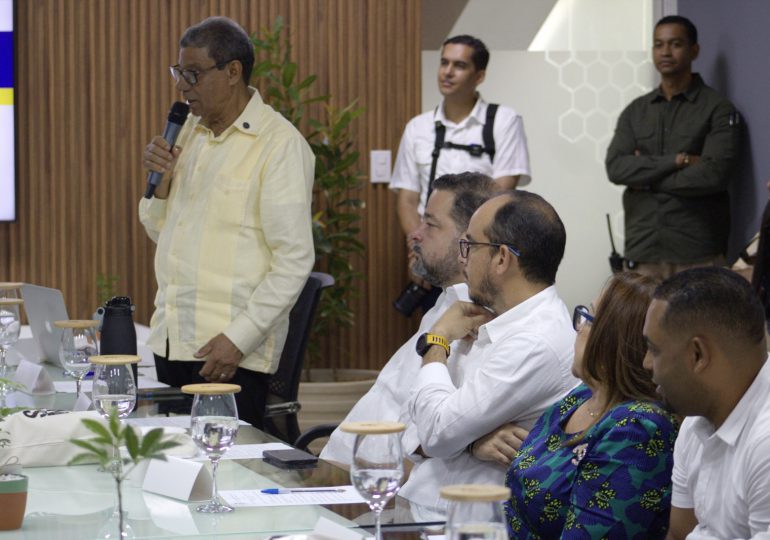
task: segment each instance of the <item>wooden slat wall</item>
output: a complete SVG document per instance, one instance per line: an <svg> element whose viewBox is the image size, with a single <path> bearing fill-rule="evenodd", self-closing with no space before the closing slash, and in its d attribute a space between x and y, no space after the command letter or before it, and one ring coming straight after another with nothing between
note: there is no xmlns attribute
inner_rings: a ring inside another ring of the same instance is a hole
<svg viewBox="0 0 770 540"><path fill-rule="evenodd" d="M177 97L166 66L176 63L178 38L186 27L210 15L229 15L251 32L271 24L279 13L290 26L294 52L302 75L318 74L317 92L331 94L341 106L356 98L367 110L355 126L362 173L368 173L370 149L392 149L394 158L404 124L420 109L420 0L18 0L17 5L17 70L19 218L16 223L0 224L0 281L17 280L62 288L71 317L89 317L96 306L96 278L99 273L120 275L119 292L131 295L137 306L136 320L148 324L155 290L153 263L154 248L138 222L136 207L145 185L140 153L148 140L161 131L170 105ZM359 266L366 275L355 309L358 321L352 330L338 330L326 339L324 350L326 361L346 357L346 367L379 368L414 329L416 320L405 320L390 305L405 283L405 252L395 213L395 198L384 185L366 184L362 194L366 202L362 238L368 249Z"/></svg>

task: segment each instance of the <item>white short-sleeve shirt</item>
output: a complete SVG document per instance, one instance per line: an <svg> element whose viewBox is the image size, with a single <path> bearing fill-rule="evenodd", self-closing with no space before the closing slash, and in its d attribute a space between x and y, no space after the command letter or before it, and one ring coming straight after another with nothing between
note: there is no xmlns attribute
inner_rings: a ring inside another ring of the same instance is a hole
<svg viewBox="0 0 770 540"><path fill-rule="evenodd" d="M435 122L440 121L446 128L445 141L463 145L477 144L483 146L483 131L488 104L479 97L470 115L459 123L453 123L444 116L443 103L434 110L419 115L410 120L403 134L390 183L390 188L396 190L403 189L421 193L418 211L421 216L425 207L435 139ZM495 116L493 134L495 145L494 163L486 152L476 158L465 150L446 148L441 149L437 164L436 178L445 174L454 174L468 171L486 174L493 178L520 175L519 187L530 182L530 169L527 143L522 118L511 108L500 105Z"/></svg>
<svg viewBox="0 0 770 540"><path fill-rule="evenodd" d="M676 442L674 454L672 505L679 508L693 508L699 525L686 537L690 540L712 538L746 539L767 531L770 524L770 361L766 363L754 381L723 424L717 430L703 417L690 417L683 422Z"/></svg>

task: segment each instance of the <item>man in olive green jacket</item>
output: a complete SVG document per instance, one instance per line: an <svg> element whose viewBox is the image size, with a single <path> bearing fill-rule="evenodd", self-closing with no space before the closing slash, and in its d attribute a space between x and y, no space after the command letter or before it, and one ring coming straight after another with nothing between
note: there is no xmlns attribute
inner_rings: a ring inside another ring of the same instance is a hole
<svg viewBox="0 0 770 540"><path fill-rule="evenodd" d="M724 263L730 224L728 185L732 167L738 151L739 117L731 103L705 84L698 74L692 72L691 65L698 55L697 30L687 18L669 15L658 22L654 31L653 62L662 79L659 87L632 102L620 116L614 137L607 151L606 166L610 182L626 186L623 198L625 217L625 254L627 268L664 278L689 267Z"/></svg>

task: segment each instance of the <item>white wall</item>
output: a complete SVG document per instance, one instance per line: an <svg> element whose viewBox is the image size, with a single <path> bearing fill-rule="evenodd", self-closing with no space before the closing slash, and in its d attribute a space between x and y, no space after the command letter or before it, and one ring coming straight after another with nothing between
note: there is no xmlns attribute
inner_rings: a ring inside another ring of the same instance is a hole
<svg viewBox="0 0 770 540"><path fill-rule="evenodd" d="M525 188L541 195L555 207L567 229L566 253L557 278L557 288L569 307L592 301L610 274L608 258L611 249L604 214L611 214L616 247L623 252L622 190L607 181L603 161L618 115L628 102L653 87L656 82L649 51L653 20L653 0L559 0L545 19L533 42L539 50L492 50L490 64L480 92L487 101L503 103L516 109L523 118L528 139L533 181ZM423 51L423 110L433 109L441 99L435 83L440 51ZM471 33L485 41L485 35L478 28L476 3L502 2L508 5L508 0L470 0L450 34ZM519 9L526 9L530 2L518 0ZM606 35L597 37L599 30Z"/></svg>

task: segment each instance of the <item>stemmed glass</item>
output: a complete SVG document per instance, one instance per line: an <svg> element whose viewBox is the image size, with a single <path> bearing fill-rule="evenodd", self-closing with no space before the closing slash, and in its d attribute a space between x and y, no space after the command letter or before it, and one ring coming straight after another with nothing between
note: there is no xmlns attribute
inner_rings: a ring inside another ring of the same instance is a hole
<svg viewBox="0 0 770 540"><path fill-rule="evenodd" d="M0 282L0 298L18 299L22 298L20 293L23 283L19 282Z"/></svg>
<svg viewBox="0 0 770 540"><path fill-rule="evenodd" d="M446 526L447 540L508 540L508 535L505 523L502 502L509 499L511 495L510 489L504 486L487 484L467 484L446 486L440 490L440 496L450 502Z"/></svg>
<svg viewBox="0 0 770 540"><path fill-rule="evenodd" d="M23 304L23 300L16 298L5 297L0 299L0 377L7 378L9 369L6 359L7 351L11 347L18 341L21 327L20 320L20 311L19 307ZM0 395L4 396L7 393L8 385L0 383Z"/></svg>
<svg viewBox="0 0 770 540"><path fill-rule="evenodd" d="M69 320L53 322L55 327L62 329L61 342L59 352L61 364L67 374L76 380L76 398L80 398L82 381L91 367L90 357L98 355L98 348L95 331L99 323L95 320Z"/></svg>
<svg viewBox="0 0 770 540"><path fill-rule="evenodd" d="M181 390L185 393L194 395L191 413L191 428L192 436L194 443L207 454L212 466L212 495L210 501L196 508L197 512L208 513L221 513L230 512L235 510L223 502L219 495L217 485L217 468L222 455L235 443L239 423L236 403L234 394L241 391L241 386L233 384L203 383L182 386Z"/></svg>
<svg viewBox="0 0 770 540"><path fill-rule="evenodd" d="M350 472L351 482L375 514L375 540L381 540L381 514L388 501L398 493L403 475L403 455L401 445L401 433L405 428L404 424L393 422L351 422L340 425L340 431L356 434L353 450L353 457Z"/></svg>
<svg viewBox="0 0 770 540"><path fill-rule="evenodd" d="M95 366L92 393L92 399L95 409L103 418L108 418L114 409L119 419L123 420L133 411L136 401L136 388L131 365L139 362L139 357L135 355L95 355L90 357L91 363ZM121 466L121 462L118 448L114 448L114 465L118 470Z"/></svg>

